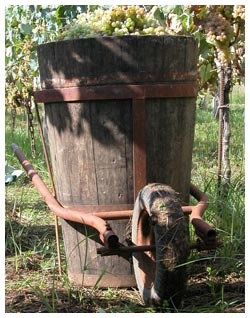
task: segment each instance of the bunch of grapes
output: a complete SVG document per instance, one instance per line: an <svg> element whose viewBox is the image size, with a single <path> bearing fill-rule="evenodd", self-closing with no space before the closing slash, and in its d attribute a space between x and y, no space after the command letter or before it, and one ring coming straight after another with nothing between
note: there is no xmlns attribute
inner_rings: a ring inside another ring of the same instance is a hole
<svg viewBox="0 0 250 318"><path fill-rule="evenodd" d="M16 52L17 60L21 60L21 63L13 63L9 65L6 65L6 85L5 104L10 105L13 109L23 105L23 101L29 98L30 93L32 90L32 83L30 80L33 76L33 72L31 64L33 62L30 57L34 55L34 44L32 40L23 40L19 47L19 51Z"/></svg>
<svg viewBox="0 0 250 318"><path fill-rule="evenodd" d="M220 65L225 68L226 67L227 67L230 61L231 52L229 48L225 48L223 49L217 48L217 59L219 63L219 65ZM215 60L216 62L216 57Z"/></svg>
<svg viewBox="0 0 250 318"><path fill-rule="evenodd" d="M234 18L237 19L245 20L245 6L243 5L234 5L233 12L233 14L232 12Z"/></svg>
<svg viewBox="0 0 250 318"><path fill-rule="evenodd" d="M221 13L217 12L211 12L211 10L203 21L203 26L201 23L201 27L204 31L207 36L209 42L216 45L217 44L223 44L227 46L228 46L234 35L234 31L233 27L230 23Z"/></svg>
<svg viewBox="0 0 250 318"><path fill-rule="evenodd" d="M209 5L208 7L210 12L215 12L219 13L225 17L230 23L233 22L233 15L232 17L233 7L235 6L231 5Z"/></svg>
<svg viewBox="0 0 250 318"><path fill-rule="evenodd" d="M59 38L60 39L74 39L98 36L109 36L130 35L128 34L137 35L149 34L156 35L161 35L168 34L166 27L161 25L159 21L154 18L154 7L149 12L144 6L132 5L127 6L123 5L118 5L107 9L99 8L94 11L80 14L71 24L66 26Z"/></svg>
<svg viewBox="0 0 250 318"><path fill-rule="evenodd" d="M202 17L199 21L199 30L205 34L207 38L207 42L211 43L216 49L217 53L217 58L221 66L227 66L230 61L230 44L234 38L234 28L231 22L232 12L233 6L210 6L206 8L206 15ZM227 17L225 15L231 15Z"/></svg>

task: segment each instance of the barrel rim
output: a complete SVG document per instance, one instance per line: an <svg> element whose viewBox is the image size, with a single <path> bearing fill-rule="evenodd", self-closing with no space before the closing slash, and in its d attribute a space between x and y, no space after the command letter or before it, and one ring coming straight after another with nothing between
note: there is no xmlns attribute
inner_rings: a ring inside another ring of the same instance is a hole
<svg viewBox="0 0 250 318"><path fill-rule="evenodd" d="M175 35L171 34L161 35L154 35L146 34L136 35L131 34L127 35L119 35L121 36L115 35L104 35L102 36L100 35L85 37L74 39L60 39L52 41L49 41L38 45L37 48L42 47L46 45L53 45L53 44L65 42L65 43L74 42L97 39L99 40L102 39L106 40L107 39L118 39L135 38L133 39L142 38L170 38L180 38L193 39L196 43L197 41L197 40L194 36L190 35Z"/></svg>

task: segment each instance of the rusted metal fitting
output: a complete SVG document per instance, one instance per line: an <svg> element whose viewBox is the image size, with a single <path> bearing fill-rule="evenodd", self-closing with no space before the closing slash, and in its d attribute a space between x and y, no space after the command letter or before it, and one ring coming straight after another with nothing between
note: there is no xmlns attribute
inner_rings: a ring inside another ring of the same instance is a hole
<svg viewBox="0 0 250 318"><path fill-rule="evenodd" d="M195 229L195 232L199 238L200 237L206 244L213 244L216 240L216 238L217 234L215 229L213 228L203 220L198 218L194 218L191 222Z"/></svg>
<svg viewBox="0 0 250 318"><path fill-rule="evenodd" d="M109 223L107 221L106 223L106 229L107 229L103 234L102 233L103 237L104 246L108 248L115 248L119 246L119 239L117 235L113 232L111 227Z"/></svg>

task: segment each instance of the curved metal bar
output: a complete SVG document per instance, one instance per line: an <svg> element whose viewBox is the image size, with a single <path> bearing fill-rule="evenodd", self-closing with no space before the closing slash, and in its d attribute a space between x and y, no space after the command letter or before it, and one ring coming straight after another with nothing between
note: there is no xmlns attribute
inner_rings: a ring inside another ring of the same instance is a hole
<svg viewBox="0 0 250 318"><path fill-rule="evenodd" d="M205 193L198 189L195 185L191 184L190 187L190 193L198 202L198 204L194 206L192 206L192 212L190 216L191 221L195 218L203 219L202 218L204 212L208 207L209 203L209 199L206 193Z"/></svg>
<svg viewBox="0 0 250 318"><path fill-rule="evenodd" d="M216 239L216 230L204 221L202 217L209 204L209 199L207 195L196 187L195 185L191 184L190 189L190 194L198 201L197 205L193 206L191 206L192 211L190 215L190 221L193 226L194 226L196 234L202 239L205 243L210 244L214 243Z"/></svg>
<svg viewBox="0 0 250 318"><path fill-rule="evenodd" d="M17 145L13 143L11 146L15 154L35 186L41 195L48 206L54 214L66 220L85 224L90 226L96 229L100 234L100 238L103 243L111 247L117 246L119 240L116 234L112 230L107 222L97 216L90 214L85 213L80 211L62 207L58 202L53 196L30 162L26 158Z"/></svg>

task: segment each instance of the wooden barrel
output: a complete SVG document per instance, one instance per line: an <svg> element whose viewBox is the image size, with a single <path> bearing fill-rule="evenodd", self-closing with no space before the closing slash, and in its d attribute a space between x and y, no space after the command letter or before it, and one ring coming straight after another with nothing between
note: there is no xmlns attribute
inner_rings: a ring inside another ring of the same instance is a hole
<svg viewBox="0 0 250 318"><path fill-rule="evenodd" d="M36 94L37 100L45 103L45 118L48 130L49 146L57 199L63 206L90 206L94 209L98 206L115 206L114 210L133 207L134 200L140 188L150 182L162 182L170 185L179 192L184 205L188 203L194 130L197 68L197 45L194 38L181 36L123 36L119 37L101 37L53 42L40 45L38 49L38 56L42 90ZM82 224L61 220L69 277L72 284L88 286L112 287L135 286L135 281L130 260L117 256L98 256L95 249L101 245L96 231ZM119 236L121 244L125 242L128 220L110 221L112 229Z"/></svg>

